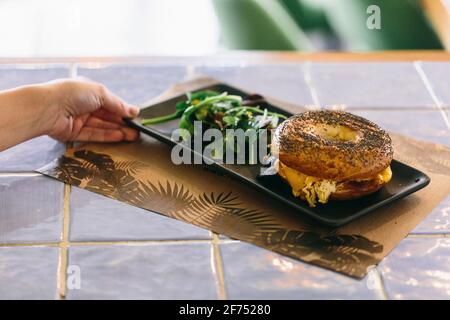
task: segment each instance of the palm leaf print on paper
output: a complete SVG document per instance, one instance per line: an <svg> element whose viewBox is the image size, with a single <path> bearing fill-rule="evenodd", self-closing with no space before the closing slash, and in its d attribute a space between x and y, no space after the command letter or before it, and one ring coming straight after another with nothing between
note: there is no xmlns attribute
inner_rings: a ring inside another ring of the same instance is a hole
<svg viewBox="0 0 450 320"><path fill-rule="evenodd" d="M298 230L280 229L276 232L264 235L261 239L265 247L288 256L296 258L303 258L310 257L308 261L326 268L356 277L363 277L367 271L367 267L372 266L380 261L374 255L383 251L383 245L360 235L336 234L334 231L323 235L317 233L310 230Z"/></svg>
<svg viewBox="0 0 450 320"><path fill-rule="evenodd" d="M144 166L140 161L115 161L108 155L95 153L88 150L77 150L72 157L63 157L51 175L55 176L59 179L94 192L134 205L153 211L233 237L242 237L246 234L245 240L250 240L256 237L260 237L262 233L277 230L280 226L271 216L257 210L247 209L241 201L231 191L218 194L206 193L194 196L184 185L166 181L149 181L140 179L137 175Z"/></svg>
<svg viewBox="0 0 450 320"><path fill-rule="evenodd" d="M48 170L42 172L66 182L148 210L157 212L237 239L246 241L282 254L356 277L362 277L366 272L367 267L378 262L374 255L383 251L383 246L360 235L337 234L333 232L322 233L305 224L302 230L286 228L275 216L262 211L249 208L231 191L217 193L209 192L194 195L183 183L143 180L138 173L146 168L140 161L115 161L109 155L97 153L87 150L77 150L71 157L64 156Z"/></svg>
<svg viewBox="0 0 450 320"><path fill-rule="evenodd" d="M63 156L59 161L57 167L51 169L48 173L63 181L110 197L119 200L129 202L128 200L138 191L139 183L130 173L130 166L135 165L132 163L114 162L110 155L96 153L88 150L83 150L74 151L73 157Z"/></svg>
<svg viewBox="0 0 450 320"><path fill-rule="evenodd" d="M125 161L119 161L115 162L115 169L125 171L126 174L134 176L134 175L138 174L140 170L145 168L145 164L135 160L127 160Z"/></svg>
<svg viewBox="0 0 450 320"><path fill-rule="evenodd" d="M191 201L189 206L175 212L174 216L179 219L210 229L218 233L225 234L230 237L250 241L255 239L261 236L263 232L270 232L276 230L280 227L279 223L271 216L260 211L245 208L244 203L240 202L237 196L233 195L231 191L227 193L223 192L217 195L213 193L204 193L196 197Z"/></svg>
<svg viewBox="0 0 450 320"><path fill-rule="evenodd" d="M133 196L130 202L136 205L152 211L160 212L171 217L177 218L175 212L189 206L193 200L194 197L184 185L180 185L176 183L170 183L168 180L164 185L160 182L154 183L150 181L140 181L138 190Z"/></svg>

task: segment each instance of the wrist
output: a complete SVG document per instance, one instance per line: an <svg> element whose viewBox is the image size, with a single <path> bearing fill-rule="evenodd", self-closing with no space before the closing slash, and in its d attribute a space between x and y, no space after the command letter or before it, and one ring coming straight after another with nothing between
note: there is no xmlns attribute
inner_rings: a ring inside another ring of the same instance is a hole
<svg viewBox="0 0 450 320"><path fill-rule="evenodd" d="M33 102L34 108L33 112L35 117L36 128L39 132L38 131L38 135L48 135L52 130L58 118L60 110L59 111L60 107L55 96L55 91L51 84L43 84L41 85L29 86L30 96L34 97Z"/></svg>
<svg viewBox="0 0 450 320"><path fill-rule="evenodd" d="M2 113L2 117L0 117L0 150L3 150L19 143L47 133L53 121L54 122L58 114L57 106L53 105L53 93L49 91L46 86L32 85L0 92L0 106Z"/></svg>

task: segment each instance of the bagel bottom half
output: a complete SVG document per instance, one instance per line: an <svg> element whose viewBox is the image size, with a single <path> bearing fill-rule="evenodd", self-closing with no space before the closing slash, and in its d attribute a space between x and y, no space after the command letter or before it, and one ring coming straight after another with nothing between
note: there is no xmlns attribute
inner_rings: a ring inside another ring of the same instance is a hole
<svg viewBox="0 0 450 320"><path fill-rule="evenodd" d="M279 175L291 186L293 195L302 199L306 200L311 207L315 207L317 202L322 203L327 203L329 199L342 200L346 200L358 198L362 196L370 194L378 190L391 180L392 174L391 170L389 166L372 176L364 179L354 180L339 181L319 178L306 175L295 169L289 167L278 160L276 164Z"/></svg>

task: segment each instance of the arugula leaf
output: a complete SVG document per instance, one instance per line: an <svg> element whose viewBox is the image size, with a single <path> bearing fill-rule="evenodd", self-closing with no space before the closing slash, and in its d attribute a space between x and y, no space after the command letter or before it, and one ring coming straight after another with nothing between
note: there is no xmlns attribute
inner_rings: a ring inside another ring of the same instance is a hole
<svg viewBox="0 0 450 320"><path fill-rule="evenodd" d="M215 91L209 90L201 90L203 91L198 91L194 93L191 93L189 99L188 97L188 101L192 102L194 100L205 100L206 98L215 96L220 95L220 93Z"/></svg>
<svg viewBox="0 0 450 320"><path fill-rule="evenodd" d="M224 116L222 119L222 120L225 124L225 125L234 127L237 126L238 123L240 119L238 118L240 117L232 116Z"/></svg>

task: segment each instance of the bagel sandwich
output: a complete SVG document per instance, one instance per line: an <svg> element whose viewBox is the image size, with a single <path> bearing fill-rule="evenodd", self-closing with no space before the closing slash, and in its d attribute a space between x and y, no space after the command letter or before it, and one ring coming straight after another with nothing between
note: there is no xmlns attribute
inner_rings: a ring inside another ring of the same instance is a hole
<svg viewBox="0 0 450 320"><path fill-rule="evenodd" d="M368 120L344 111L308 111L291 117L278 126L274 133L271 145L271 153L276 157L275 166L279 175L290 185L294 196L306 200L311 207L315 207L318 202L324 204L330 199L339 200L346 200L358 198L375 192L388 183L392 177L390 166L393 156L392 142L388 134L377 125Z"/></svg>

